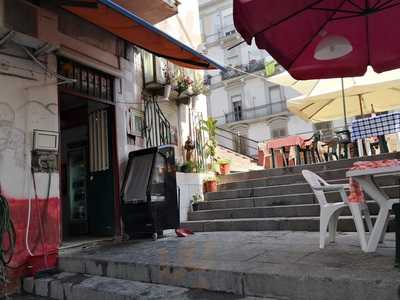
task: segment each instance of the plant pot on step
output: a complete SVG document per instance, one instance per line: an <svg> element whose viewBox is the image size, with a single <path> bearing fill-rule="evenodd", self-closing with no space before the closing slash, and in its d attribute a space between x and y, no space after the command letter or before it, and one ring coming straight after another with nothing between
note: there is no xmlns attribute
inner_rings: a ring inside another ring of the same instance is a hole
<svg viewBox="0 0 400 300"><path fill-rule="evenodd" d="M220 167L220 174L222 175L226 175L230 174L230 164L228 163L221 163L219 167Z"/></svg>
<svg viewBox="0 0 400 300"><path fill-rule="evenodd" d="M169 98L171 94L172 86L169 84L168 84L164 86L164 98Z"/></svg>
<svg viewBox="0 0 400 300"><path fill-rule="evenodd" d="M199 209L199 203L198 202L194 202L193 204L192 202L192 211L198 211Z"/></svg>
<svg viewBox="0 0 400 300"><path fill-rule="evenodd" d="M217 181L215 180L207 180L205 183L206 187L206 191L209 192L216 192L217 190Z"/></svg>

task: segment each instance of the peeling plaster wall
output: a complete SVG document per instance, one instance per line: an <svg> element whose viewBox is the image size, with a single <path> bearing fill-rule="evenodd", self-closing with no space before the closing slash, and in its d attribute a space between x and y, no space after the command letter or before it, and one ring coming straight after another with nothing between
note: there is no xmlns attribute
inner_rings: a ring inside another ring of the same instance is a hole
<svg viewBox="0 0 400 300"><path fill-rule="evenodd" d="M34 129L58 131L58 104L57 87L54 83L56 78L48 78L40 68L33 62L4 55L0 55L0 61L10 66L5 73L28 77L35 80L29 80L0 74L0 87L1 91L0 104L0 182L4 193L13 198L28 198L28 188L31 184L32 180L30 175L32 146ZM47 190L47 174L37 174L38 197L45 197ZM52 178L51 197L58 197L58 173L54 173ZM47 63L50 70L56 71L56 56L47 56Z"/></svg>
<svg viewBox="0 0 400 300"><path fill-rule="evenodd" d="M52 173L50 194L47 200L47 190L49 178L48 173L36 173L37 200L34 193L31 171L31 153L33 141L33 129L59 131L58 116L58 104L57 87L54 83L56 79L48 77L38 65L28 60L4 55L0 55L1 69L0 86L0 182L3 194L8 200L17 236L15 253L11 262L11 266L22 266L12 271L10 275L17 277L31 273L43 268L43 254L48 253L47 259L49 267L55 266L58 246L60 242L60 215L59 172ZM52 55L47 57L43 61L51 72L56 72L56 57ZM30 227L27 223L28 215L29 199L32 199L32 209ZM29 230L28 239L28 246L35 257L29 255L25 242L26 231ZM43 244L39 228L43 228ZM14 53L18 53L18 49L15 49Z"/></svg>

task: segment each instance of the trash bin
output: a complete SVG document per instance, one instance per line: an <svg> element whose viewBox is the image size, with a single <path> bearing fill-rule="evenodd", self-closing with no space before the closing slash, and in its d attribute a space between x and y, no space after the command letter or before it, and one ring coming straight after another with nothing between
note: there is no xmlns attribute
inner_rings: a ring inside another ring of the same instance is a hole
<svg viewBox="0 0 400 300"><path fill-rule="evenodd" d="M121 195L121 205L124 233L131 238L140 237L151 236L156 239L167 229L175 229L179 227L179 209L177 197L176 170L174 151L174 147L167 145L134 151L129 154L129 158L123 181Z"/></svg>

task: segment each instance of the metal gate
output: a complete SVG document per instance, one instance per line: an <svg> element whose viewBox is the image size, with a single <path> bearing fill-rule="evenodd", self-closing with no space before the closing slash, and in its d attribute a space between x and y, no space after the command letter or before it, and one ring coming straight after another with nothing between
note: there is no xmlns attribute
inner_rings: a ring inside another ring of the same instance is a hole
<svg viewBox="0 0 400 300"><path fill-rule="evenodd" d="M161 110L158 104L153 97L149 96L145 98L144 124L144 135L146 142L146 148L157 147L163 145L171 144L172 140L171 126L169 122Z"/></svg>

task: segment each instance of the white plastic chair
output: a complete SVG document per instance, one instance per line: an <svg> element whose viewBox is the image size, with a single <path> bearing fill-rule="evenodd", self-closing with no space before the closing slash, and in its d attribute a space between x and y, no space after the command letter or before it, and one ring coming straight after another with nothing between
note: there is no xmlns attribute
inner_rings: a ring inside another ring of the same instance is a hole
<svg viewBox="0 0 400 300"><path fill-rule="evenodd" d="M343 209L349 207L355 223L356 229L358 233L362 250L367 248L366 234L363 219L363 212L364 214L369 232L372 232L372 224L367 204L365 203L349 203L345 189L349 186L346 184L330 184L328 183L316 174L308 170L303 170L302 173L305 179L312 189L320 205L320 248L325 248L326 231L329 231L329 242L335 242L338 219ZM343 201L342 202L328 203L326 199L325 192L329 191L339 193Z"/></svg>

